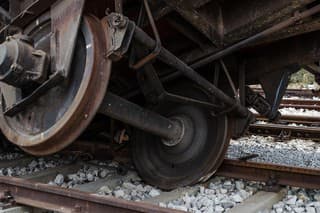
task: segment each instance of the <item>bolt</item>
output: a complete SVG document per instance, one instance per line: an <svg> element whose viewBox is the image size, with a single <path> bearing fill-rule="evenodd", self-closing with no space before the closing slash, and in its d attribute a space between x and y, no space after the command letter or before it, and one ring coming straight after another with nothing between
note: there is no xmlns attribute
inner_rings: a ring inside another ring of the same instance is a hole
<svg viewBox="0 0 320 213"><path fill-rule="evenodd" d="M117 14L113 16L112 19L112 26L115 27L120 28L124 28L126 26L126 22L127 23L125 18L121 14Z"/></svg>

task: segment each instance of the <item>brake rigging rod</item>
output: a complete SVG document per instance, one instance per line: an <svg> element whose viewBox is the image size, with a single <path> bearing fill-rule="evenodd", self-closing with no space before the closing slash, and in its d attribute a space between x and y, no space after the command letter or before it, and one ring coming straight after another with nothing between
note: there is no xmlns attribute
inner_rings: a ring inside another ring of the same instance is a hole
<svg viewBox="0 0 320 213"><path fill-rule="evenodd" d="M176 68L179 71L184 75L204 88L210 93L221 101L226 104L229 109L236 112L239 116L243 117L247 117L249 115L249 111L243 106L234 99L225 94L225 93L212 84L207 80L200 75L193 69L166 49L162 47L158 56L158 59L172 67ZM134 39L149 49L153 49L156 45L156 41L153 39L139 27L135 27Z"/></svg>

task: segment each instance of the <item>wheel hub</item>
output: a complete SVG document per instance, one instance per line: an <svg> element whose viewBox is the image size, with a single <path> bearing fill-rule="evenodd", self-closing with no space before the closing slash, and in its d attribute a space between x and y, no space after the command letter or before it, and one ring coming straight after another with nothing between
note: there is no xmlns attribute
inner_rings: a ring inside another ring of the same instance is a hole
<svg viewBox="0 0 320 213"><path fill-rule="evenodd" d="M47 76L46 76L49 60L47 55L45 51L40 50L36 50L31 44L32 42L25 36L18 34L19 35L8 37L4 43L0 45L0 81L15 87L21 87L29 85L33 83L42 83Z"/></svg>
<svg viewBox="0 0 320 213"><path fill-rule="evenodd" d="M171 139L166 139L162 138L162 143L167 146L174 146L178 144L183 140L185 132L185 127L184 122L185 122L183 118L184 117L180 117L179 116L175 117L171 117L171 122L172 120L175 125L179 125L181 130L179 136L177 138Z"/></svg>

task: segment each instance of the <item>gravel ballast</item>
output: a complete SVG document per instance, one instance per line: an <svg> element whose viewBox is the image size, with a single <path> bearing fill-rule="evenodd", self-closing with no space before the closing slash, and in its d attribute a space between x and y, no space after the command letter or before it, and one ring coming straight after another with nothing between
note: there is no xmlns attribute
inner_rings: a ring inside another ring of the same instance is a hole
<svg viewBox="0 0 320 213"><path fill-rule="evenodd" d="M309 140L294 139L289 141L282 142L272 137L258 136L254 136L244 137L237 140L232 140L228 149L227 158L238 159L249 155L256 154L259 156L254 158L249 161L272 163L290 166L303 167L316 168L314 169L320 168L320 144Z"/></svg>
<svg viewBox="0 0 320 213"><path fill-rule="evenodd" d="M3 161L10 160L14 160L19 159L25 156L24 154L16 152L11 152L7 153L0 153L0 160Z"/></svg>
<svg viewBox="0 0 320 213"><path fill-rule="evenodd" d="M300 213L320 213L320 190L300 189L302 188L292 187L287 187L288 190L286 195L283 200L273 205L272 210L270 211L266 211L263 213L267 212L276 213L289 213L293 212Z"/></svg>
<svg viewBox="0 0 320 213"><path fill-rule="evenodd" d="M45 170L50 168L54 168L58 166L69 164L72 160L64 159L59 159L59 156L55 156L54 158L50 157L46 157L36 158L34 159L29 163L25 166L18 166L14 167L0 168L0 176L22 176L27 175Z"/></svg>
<svg viewBox="0 0 320 213"><path fill-rule="evenodd" d="M238 180L228 178L220 177L214 177L210 182L207 187L203 186L196 186L199 188L195 194L185 194L180 198L176 200L171 201L167 203L160 203L159 206L185 211L197 213L218 212L224 212L232 208L238 204L242 202L254 194L264 186L264 184L259 182Z"/></svg>
<svg viewBox="0 0 320 213"><path fill-rule="evenodd" d="M63 175L65 174L57 174L55 178L51 181L48 183L51 185L55 185L60 186L66 188L72 188L78 185L94 182L102 178L106 178L106 177L115 173L116 171L113 169L107 169L107 168L88 165L83 165L77 172L69 174Z"/></svg>

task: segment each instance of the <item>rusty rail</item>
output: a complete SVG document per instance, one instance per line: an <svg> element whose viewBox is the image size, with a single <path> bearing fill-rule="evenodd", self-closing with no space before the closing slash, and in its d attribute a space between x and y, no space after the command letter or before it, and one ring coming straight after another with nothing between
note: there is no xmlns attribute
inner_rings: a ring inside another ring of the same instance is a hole
<svg viewBox="0 0 320 213"><path fill-rule="evenodd" d="M318 127L307 127L295 126L291 126L280 124L275 124L272 123L268 124L251 124L249 128L249 133L254 135L271 136L278 137L282 139L290 139L294 138L309 139L316 141L320 141L320 128Z"/></svg>
<svg viewBox="0 0 320 213"><path fill-rule="evenodd" d="M276 122L281 124L286 123L294 123L307 125L314 126L319 126L320 122L320 117L308 116L290 115L282 115L279 121ZM268 121L268 119L258 114L255 114L257 120L264 121Z"/></svg>
<svg viewBox="0 0 320 213"><path fill-rule="evenodd" d="M218 170L217 175L234 178L238 178L255 181L261 181L278 185L286 185L306 188L315 189L320 189L320 170L307 168L293 167L275 164L261 163L250 162L237 160L226 159Z"/></svg>
<svg viewBox="0 0 320 213"><path fill-rule="evenodd" d="M285 93L286 96L290 96L307 97L311 97L320 96L320 91L315 90L303 89L287 89ZM263 90L260 88L253 88L254 91L261 94L264 94Z"/></svg>
<svg viewBox="0 0 320 213"><path fill-rule="evenodd" d="M182 212L180 211L164 208L158 206L140 202L128 201L111 197L96 195L72 189L66 189L59 187L33 182L19 178L9 177L0 177L0 192L2 192L0 200L9 199L15 203L38 208L67 213L76 212L93 212L97 213L114 212L148 212L167 213Z"/></svg>
<svg viewBox="0 0 320 213"><path fill-rule="evenodd" d="M320 110L320 102L319 100L301 99L283 99L281 102L280 108L286 108L290 107L303 109L314 110Z"/></svg>

